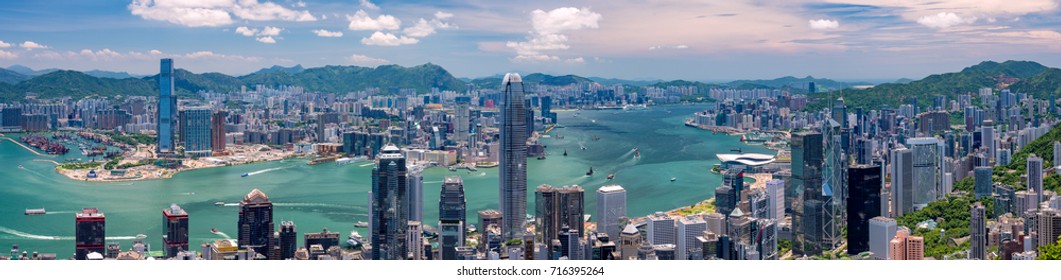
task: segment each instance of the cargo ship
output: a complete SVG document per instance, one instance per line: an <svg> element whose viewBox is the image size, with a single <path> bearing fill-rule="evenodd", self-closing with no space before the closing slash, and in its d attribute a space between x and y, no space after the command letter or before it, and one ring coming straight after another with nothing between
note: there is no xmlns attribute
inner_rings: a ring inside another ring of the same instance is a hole
<svg viewBox="0 0 1061 280"><path fill-rule="evenodd" d="M37 209L26 209L25 211L25 215L41 215L46 214L46 212L45 208L41 208Z"/></svg>

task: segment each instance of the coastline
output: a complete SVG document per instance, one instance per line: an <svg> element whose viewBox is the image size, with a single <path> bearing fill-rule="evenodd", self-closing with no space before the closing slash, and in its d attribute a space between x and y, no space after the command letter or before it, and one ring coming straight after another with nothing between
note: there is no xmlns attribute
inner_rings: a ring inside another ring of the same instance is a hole
<svg viewBox="0 0 1061 280"><path fill-rule="evenodd" d="M2 138L12 142L33 153L36 155L40 156L51 157L56 157L56 155L53 155L41 153L30 147L20 142L9 137L4 136L0 135Z"/></svg>

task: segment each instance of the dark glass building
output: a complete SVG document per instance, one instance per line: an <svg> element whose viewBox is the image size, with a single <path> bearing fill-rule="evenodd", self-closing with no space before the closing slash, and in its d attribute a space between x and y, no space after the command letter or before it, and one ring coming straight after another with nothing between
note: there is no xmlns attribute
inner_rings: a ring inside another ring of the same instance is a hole
<svg viewBox="0 0 1061 280"><path fill-rule="evenodd" d="M167 257L175 257L179 252L189 250L189 217L185 210L173 203L170 207L162 210L163 218L163 228L165 231L163 237L164 249Z"/></svg>
<svg viewBox="0 0 1061 280"><path fill-rule="evenodd" d="M881 165L856 165L848 167L848 180L849 192L847 214L847 221L848 229L847 234L848 254L854 254L869 251L869 223L872 218L882 216L881 209L881 191L883 183Z"/></svg>
<svg viewBox="0 0 1061 280"><path fill-rule="evenodd" d="M465 246L464 229L466 222L466 202L463 185L463 180L459 177L454 176L445 178L441 189L439 205L439 226L440 234L439 247L441 259L446 260L454 260L458 258L456 248Z"/></svg>
<svg viewBox="0 0 1061 280"><path fill-rule="evenodd" d="M406 242L408 225L408 185L406 161L400 150L396 146L388 145L381 149L376 166L372 169L371 220L371 237L372 241L371 260L404 260L407 256Z"/></svg>
<svg viewBox="0 0 1061 280"><path fill-rule="evenodd" d="M277 259L273 252L274 240L273 206L268 197L258 189L254 189L246 195L240 203L240 207L238 225L238 244L241 249L252 249L256 252L266 256L267 259Z"/></svg>
<svg viewBox="0 0 1061 280"><path fill-rule="evenodd" d="M340 246L340 237L338 232L334 232L330 231L329 232L327 228L323 228L321 232L317 232L307 233L304 236L304 245L307 249L314 245L320 245L324 250L328 250L330 248L334 246Z"/></svg>
<svg viewBox="0 0 1061 280"><path fill-rule="evenodd" d="M541 233L542 241L547 243L554 239L561 239L561 242L567 242L561 238L565 228L572 232L576 232L580 238L584 236L585 232L583 220L584 212L584 191L579 185L560 188L555 188L549 185L541 185L535 190L536 200L536 216L537 230Z"/></svg>
<svg viewBox="0 0 1061 280"><path fill-rule="evenodd" d="M281 221L280 226L279 239L280 254L279 259L285 260L290 259L294 259L295 253L297 249L297 231L295 223L292 221Z"/></svg>
<svg viewBox="0 0 1061 280"><path fill-rule="evenodd" d="M803 222L804 210L804 201L812 199L820 200L821 189L823 176L822 167L824 163L823 142L822 134L810 131L803 131L792 134L791 141L791 165L792 173L791 182L785 192L785 198L786 210L792 214L792 232L793 240L792 251L794 255L802 255L804 246L805 234Z"/></svg>
<svg viewBox="0 0 1061 280"><path fill-rule="evenodd" d="M160 72L158 80L159 84L159 102L157 110L157 133L158 139L157 148L157 152L161 154L168 154L175 151L175 138L174 132L177 122L177 98L173 95L174 91L174 84L175 76L173 63L172 59L166 58L161 60L160 65Z"/></svg>
<svg viewBox="0 0 1061 280"><path fill-rule="evenodd" d="M101 254L105 254L105 218L104 213L100 212L97 208L85 208L80 212L75 214L75 259L79 260L83 260L87 259L87 255L92 252L96 252Z"/></svg>

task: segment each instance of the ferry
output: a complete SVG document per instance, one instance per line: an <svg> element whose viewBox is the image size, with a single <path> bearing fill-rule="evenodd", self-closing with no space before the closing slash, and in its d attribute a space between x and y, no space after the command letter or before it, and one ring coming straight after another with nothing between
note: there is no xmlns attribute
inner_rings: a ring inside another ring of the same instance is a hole
<svg viewBox="0 0 1061 280"><path fill-rule="evenodd" d="M638 148L636 146L634 149L633 147L634 154L634 158L640 158L640 152Z"/></svg>
<svg viewBox="0 0 1061 280"><path fill-rule="evenodd" d="M363 237L356 231L351 231L346 242L349 246L353 247L357 247L361 245L364 241Z"/></svg>
<svg viewBox="0 0 1061 280"><path fill-rule="evenodd" d="M217 201L216 203L215 201L215 206L224 206L225 202L221 201Z"/></svg>
<svg viewBox="0 0 1061 280"><path fill-rule="evenodd" d="M147 236L144 234L137 234L135 237L138 239L145 239Z"/></svg>
<svg viewBox="0 0 1061 280"><path fill-rule="evenodd" d="M648 109L647 108L647 106L643 104L636 105L632 105L629 104L625 105L621 108L625 111L640 110Z"/></svg>
<svg viewBox="0 0 1061 280"><path fill-rule="evenodd" d="M672 182L676 181L678 179L675 177L673 177L669 180Z"/></svg>
<svg viewBox="0 0 1061 280"><path fill-rule="evenodd" d="M20 164L19 166L18 164L18 168L20 169L24 169L24 166Z"/></svg>
<svg viewBox="0 0 1061 280"><path fill-rule="evenodd" d="M615 176L615 174L614 173L610 173L607 177L608 180L610 180L614 178Z"/></svg>
<svg viewBox="0 0 1061 280"><path fill-rule="evenodd" d="M348 164L360 162L368 160L366 156L357 156L355 157L350 158L348 157L340 158L335 161L336 162L336 166L343 166Z"/></svg>
<svg viewBox="0 0 1061 280"><path fill-rule="evenodd" d="M249 175L249 173L245 173L240 176L242 177L248 177Z"/></svg>
<svg viewBox="0 0 1061 280"><path fill-rule="evenodd" d="M211 228L211 232L216 234L217 232L218 234L218 230L215 228Z"/></svg>
<svg viewBox="0 0 1061 280"><path fill-rule="evenodd" d="M360 228L366 228L368 227L368 223L363 221L356 222L354 226Z"/></svg>
<svg viewBox="0 0 1061 280"><path fill-rule="evenodd" d="M449 169L449 171L453 172L457 171L457 167L455 166L451 166L447 169Z"/></svg>
<svg viewBox="0 0 1061 280"><path fill-rule="evenodd" d="M25 209L25 215L41 215L46 214L46 212L45 208L40 208L38 209Z"/></svg>

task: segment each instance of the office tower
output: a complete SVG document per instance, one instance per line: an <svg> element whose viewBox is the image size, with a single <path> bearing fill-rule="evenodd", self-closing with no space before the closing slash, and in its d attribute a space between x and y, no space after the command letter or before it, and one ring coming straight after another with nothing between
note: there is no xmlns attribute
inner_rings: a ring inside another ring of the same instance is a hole
<svg viewBox="0 0 1061 280"><path fill-rule="evenodd" d="M267 196L258 189L254 189L246 195L240 203L239 217L238 222L238 239L237 243L241 249L252 249L256 252L261 253L271 260L276 259L273 255L274 240L273 205Z"/></svg>
<svg viewBox="0 0 1061 280"><path fill-rule="evenodd" d="M309 248L314 245L320 245L323 250L327 250L334 246L341 246L340 241L340 237L339 232L330 231L325 227L319 232L312 232L304 234L304 247Z"/></svg>
<svg viewBox="0 0 1061 280"><path fill-rule="evenodd" d="M1035 191L1034 208L1037 209L1043 200L1043 160L1034 154L1030 154L1027 158L1026 168L1027 178L1026 186L1029 191Z"/></svg>
<svg viewBox="0 0 1061 280"><path fill-rule="evenodd" d="M211 138L210 147L213 152L222 152L225 150L226 142L226 122L227 112L223 111L214 112L211 118L211 126L210 132Z"/></svg>
<svg viewBox="0 0 1061 280"><path fill-rule="evenodd" d="M824 142L824 159L822 169L821 199L823 210L821 225L822 242L821 246L822 250L836 248L842 241L841 229L846 221L846 207L848 192L846 175L848 163L845 145L848 132L847 127L827 119L822 129Z"/></svg>
<svg viewBox="0 0 1061 280"><path fill-rule="evenodd" d="M478 245L479 251L485 251L485 244L487 243L486 236L486 229L492 226L500 228L502 224L503 216L498 210L490 209L486 210L481 210L477 212L479 222L477 226L477 230L481 233L480 238Z"/></svg>
<svg viewBox="0 0 1061 280"><path fill-rule="evenodd" d="M831 116L834 121L842 128L848 128L847 119L847 109L843 99L843 97L839 97L834 103Z"/></svg>
<svg viewBox="0 0 1061 280"><path fill-rule="evenodd" d="M423 185L422 168L415 168L408 171L407 176L408 184L407 182L408 190L408 220L415 221L421 221L423 216Z"/></svg>
<svg viewBox="0 0 1061 280"><path fill-rule="evenodd" d="M395 145L387 145L381 149L376 166L372 169L372 203L370 207L372 223L372 243L371 260L401 260L406 259L407 251L405 247L408 224L408 183L406 161L400 150Z"/></svg>
<svg viewBox="0 0 1061 280"><path fill-rule="evenodd" d="M610 237L606 233L600 232L593 232L588 238L590 242L590 252L588 260L617 260L621 259L616 242L616 240Z"/></svg>
<svg viewBox="0 0 1061 280"><path fill-rule="evenodd" d="M981 139L980 141L981 145L987 153L988 157L990 161L995 161L997 157L998 153L997 152L998 148L996 144L995 139L994 125L992 120L988 119L989 120L984 120L980 132Z"/></svg>
<svg viewBox="0 0 1061 280"><path fill-rule="evenodd" d="M409 252L409 259L414 260L420 260L424 259L424 249L422 235L423 229L421 221L407 221L407 231L408 233L405 245Z"/></svg>
<svg viewBox="0 0 1061 280"><path fill-rule="evenodd" d="M734 210L738 206L738 202L737 195L732 187L728 185L723 184L723 185L715 189L715 198L716 212L725 215L727 215Z"/></svg>
<svg viewBox="0 0 1061 280"><path fill-rule="evenodd" d="M717 213L708 213L701 216L706 221L708 229L707 230L719 235L722 235L726 233L725 228L725 222L726 218L724 215Z"/></svg>
<svg viewBox="0 0 1061 280"><path fill-rule="evenodd" d="M820 199L822 180L822 166L824 162L823 143L823 134L807 131L793 133L791 140L792 154L791 164L792 168L792 181L785 193L786 197L786 208L792 212L792 222L793 237L792 254L802 256L805 245L805 232L803 224L804 206L806 200Z"/></svg>
<svg viewBox="0 0 1061 280"><path fill-rule="evenodd" d="M562 188L557 188L547 185L541 185L535 191L536 201L536 208L535 206L537 229L541 232L542 242L548 242L554 239L558 239L561 234L568 230L576 233L581 238L585 233L583 220L584 214L584 190L579 186L566 186Z"/></svg>
<svg viewBox="0 0 1061 280"><path fill-rule="evenodd" d="M849 193L847 213L847 241L849 254L856 254L870 250L870 220L881 215L881 200L880 195L883 182L881 175L881 167L877 165L856 165L848 168Z"/></svg>
<svg viewBox="0 0 1061 280"><path fill-rule="evenodd" d="M678 220L677 226L677 230L676 259L681 260L685 260L689 259L689 254L692 249L700 249L692 245L696 242L696 238L702 235L707 229L707 224L699 215L689 215Z"/></svg>
<svg viewBox="0 0 1061 280"><path fill-rule="evenodd" d="M101 254L105 253L105 230L106 226L105 215L96 208L84 208L82 211L75 214L75 259L80 260L86 260L89 253L95 252Z"/></svg>
<svg viewBox="0 0 1061 280"><path fill-rule="evenodd" d="M881 260L888 259L891 255L889 250L890 248L890 241L895 237L897 229L897 223L895 219L880 216L870 219L869 224L869 250L873 255L873 259Z"/></svg>
<svg viewBox="0 0 1061 280"><path fill-rule="evenodd" d="M723 172L723 184L732 188L735 196L733 199L735 205L739 205L742 200L743 202L742 196L744 189L744 167L731 167Z"/></svg>
<svg viewBox="0 0 1061 280"><path fill-rule="evenodd" d="M1053 157L1051 161L1052 162L1054 167L1059 166L1061 166L1061 141L1055 141L1053 144ZM1054 100L1052 96L1051 100Z"/></svg>
<svg viewBox="0 0 1061 280"><path fill-rule="evenodd" d="M653 245L670 244L676 244L677 242L675 222L675 218L668 215L662 212L657 212L649 216L648 216L647 239L645 240Z"/></svg>
<svg viewBox="0 0 1061 280"><path fill-rule="evenodd" d="M889 192L891 196L891 212L889 217L898 217L913 211L913 182L914 178L913 173L913 151L902 147L892 151L891 180L891 186Z"/></svg>
<svg viewBox="0 0 1061 280"><path fill-rule="evenodd" d="M179 251L189 251L189 223L187 211L172 203L170 207L162 210L164 235L162 237L165 248L166 257L175 257Z"/></svg>
<svg viewBox="0 0 1061 280"><path fill-rule="evenodd" d="M457 259L456 248L465 246L464 228L466 224L466 202L462 179L458 176L445 177L441 190L439 205L439 247L440 255L442 260L453 260Z"/></svg>
<svg viewBox="0 0 1061 280"><path fill-rule="evenodd" d="M211 152L211 118L212 114L210 110L205 108L198 108L196 109L189 109L180 111L180 138L184 148L184 154L188 156L209 156Z"/></svg>
<svg viewBox="0 0 1061 280"><path fill-rule="evenodd" d="M817 91L816 84L813 82L809 82L808 85L808 92L811 93L816 93Z"/></svg>
<svg viewBox="0 0 1061 280"><path fill-rule="evenodd" d="M919 209L925 207L929 203L943 197L945 194L942 189L943 159L943 144L936 138L932 137L908 138L907 143L913 151L913 202L914 208Z"/></svg>
<svg viewBox="0 0 1061 280"><path fill-rule="evenodd" d="M633 224L628 224L620 234L620 256L625 260L636 258L642 242L641 234Z"/></svg>
<svg viewBox="0 0 1061 280"><path fill-rule="evenodd" d="M280 226L280 233L279 231L280 238L279 242L280 252L279 259L283 260L294 259L297 248L297 232L295 223L292 221L281 221Z"/></svg>
<svg viewBox="0 0 1061 280"><path fill-rule="evenodd" d="M970 248L969 259L975 259L982 260L986 259L987 234L986 215L986 210L980 201L970 207Z"/></svg>
<svg viewBox="0 0 1061 280"><path fill-rule="evenodd" d="M502 238L506 240L519 236L524 232L524 224L527 208L526 145L526 108L524 108L524 88L520 75L515 73L505 74L502 84L500 116L500 160L499 183L499 202L500 210L503 216Z"/></svg>
<svg viewBox="0 0 1061 280"><path fill-rule="evenodd" d="M889 243L889 251L890 255L888 259L893 260L921 260L924 256L924 241L923 237L910 235L910 230L904 227L900 227L897 231L894 238Z"/></svg>
<svg viewBox="0 0 1061 280"><path fill-rule="evenodd" d="M766 181L766 194L768 205L767 218L779 221L783 220L785 216L784 193L785 182L782 180L775 180Z"/></svg>
<svg viewBox="0 0 1061 280"><path fill-rule="evenodd" d="M979 199L986 196L991 196L992 192L992 168L985 166L974 167L974 188L975 198Z"/></svg>
<svg viewBox="0 0 1061 280"><path fill-rule="evenodd" d="M176 128L177 116L177 103L174 94L174 80L176 79L174 71L173 60L168 58L161 60L160 66L159 83L159 103L157 109L157 133L158 139L157 148L157 152L161 154L169 154L175 151L174 129Z"/></svg>
<svg viewBox="0 0 1061 280"><path fill-rule="evenodd" d="M467 96L459 96L455 98L454 123L454 127L456 142L469 142L470 117L470 108L471 97Z"/></svg>
<svg viewBox="0 0 1061 280"><path fill-rule="evenodd" d="M622 220L626 218L626 191L621 185L608 185L597 189L596 210L597 231L606 233L608 237L614 238L619 236L622 229L620 225Z"/></svg>
<svg viewBox="0 0 1061 280"><path fill-rule="evenodd" d="M1035 248L1055 244L1061 234L1061 210L1050 208L1044 208L1035 215L1035 224L1038 235L1037 246Z"/></svg>

